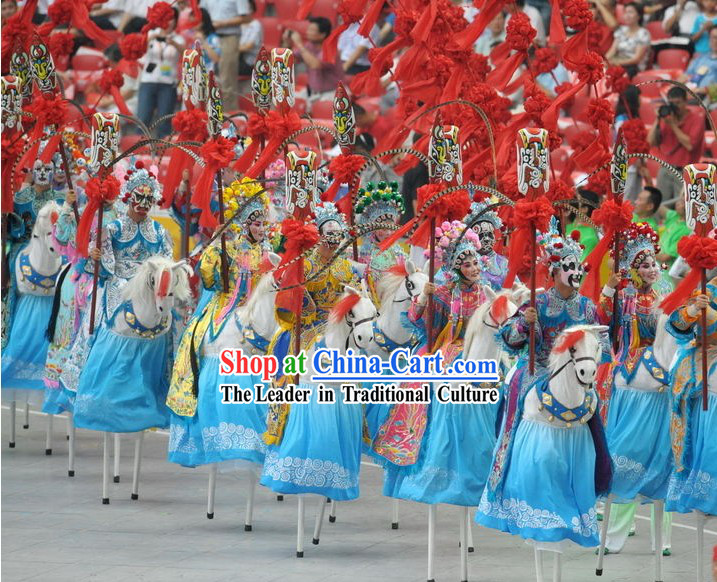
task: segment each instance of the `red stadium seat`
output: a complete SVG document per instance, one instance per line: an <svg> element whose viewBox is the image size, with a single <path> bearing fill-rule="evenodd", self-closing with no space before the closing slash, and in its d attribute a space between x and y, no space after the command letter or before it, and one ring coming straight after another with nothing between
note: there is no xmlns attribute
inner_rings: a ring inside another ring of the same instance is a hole
<svg viewBox="0 0 717 582"><path fill-rule="evenodd" d="M328 18L335 26L338 12L336 0L316 0L311 10L309 16L320 16ZM277 16L282 20L289 19L296 19L297 9L299 3L295 0L274 0L274 4Z"/></svg>
<svg viewBox="0 0 717 582"><path fill-rule="evenodd" d="M684 71L686 69L690 59L690 55L687 50L679 49L664 49L659 52L657 56L657 64L660 68L667 69L679 69Z"/></svg>
<svg viewBox="0 0 717 582"><path fill-rule="evenodd" d="M652 103L648 101L642 101L640 105L639 112L640 119L647 125L652 125L657 117L657 109L659 108L659 104Z"/></svg>
<svg viewBox="0 0 717 582"><path fill-rule="evenodd" d="M333 101L329 100L324 100L322 101L316 101L312 103L311 108L311 113L312 117L317 118L332 118L333 114Z"/></svg>
<svg viewBox="0 0 717 582"><path fill-rule="evenodd" d="M71 61L71 67L77 71L100 71L108 66L109 62L101 52L84 52L74 56Z"/></svg>
<svg viewBox="0 0 717 582"><path fill-rule="evenodd" d="M638 73L633 79L633 81L636 85L643 82L659 79L671 79L669 72L662 70L649 70ZM661 83L650 83L652 84L642 85L638 87L641 93L641 96L652 99L661 97L662 92L666 90L667 84Z"/></svg>
<svg viewBox="0 0 717 582"><path fill-rule="evenodd" d="M646 23L645 28L649 31L652 41L662 40L670 37L670 35L665 32L662 26L662 21L654 21Z"/></svg>
<svg viewBox="0 0 717 582"><path fill-rule="evenodd" d="M262 24L264 35L264 45L268 51L269 50L280 46L282 31L278 18L274 17L263 17L258 19Z"/></svg>

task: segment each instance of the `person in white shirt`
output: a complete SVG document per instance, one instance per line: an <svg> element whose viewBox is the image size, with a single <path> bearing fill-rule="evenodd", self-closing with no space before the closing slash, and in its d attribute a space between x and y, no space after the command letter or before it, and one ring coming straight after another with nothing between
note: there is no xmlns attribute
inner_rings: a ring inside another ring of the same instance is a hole
<svg viewBox="0 0 717 582"><path fill-rule="evenodd" d="M263 27L261 22L254 17L256 10L256 6L254 0L248 0L250 6L252 19L250 22L241 25L241 35L239 51L240 51L239 72L240 75L250 75L263 42Z"/></svg>
<svg viewBox="0 0 717 582"><path fill-rule="evenodd" d="M370 34L371 40L358 34L359 23L353 23L339 36L337 47L344 72L350 75L354 75L368 70L371 65L367 53L370 48L377 45L378 36L380 32L377 26L374 26Z"/></svg>
<svg viewBox="0 0 717 582"><path fill-rule="evenodd" d="M148 126L155 120L174 112L177 101L178 71L179 63L185 47L185 42L182 36L175 33L178 13L174 7L175 18L166 29L154 29L148 32L148 49L146 54L143 58L143 68L140 77L137 117ZM166 137L171 131L171 122L168 118L160 123L156 132L158 137Z"/></svg>

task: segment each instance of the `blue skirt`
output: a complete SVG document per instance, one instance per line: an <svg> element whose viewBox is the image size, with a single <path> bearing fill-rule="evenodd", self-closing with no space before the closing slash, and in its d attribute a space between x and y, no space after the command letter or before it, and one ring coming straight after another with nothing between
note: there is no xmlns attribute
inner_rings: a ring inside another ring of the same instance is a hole
<svg viewBox="0 0 717 582"><path fill-rule="evenodd" d="M611 493L616 496L615 503L627 503L640 496L653 500L665 499L669 480L673 465L670 436L670 420L671 398L668 390L661 392L649 392L641 390L623 389L615 387L611 396L606 432L608 448L614 463L614 472Z"/></svg>
<svg viewBox="0 0 717 582"><path fill-rule="evenodd" d="M81 374L74 407L74 423L79 428L120 433L140 431L154 427L165 428L169 427L169 410L165 403L168 389L167 364L169 336L165 334L153 339L148 339L120 336L103 325L98 330L84 368Z"/></svg>
<svg viewBox="0 0 717 582"><path fill-rule="evenodd" d="M49 342L46 337L46 331L52 310L53 296L40 296L24 294L18 296L13 315L7 345L2 352L1 370L2 374L2 389L44 390L45 386L43 381Z"/></svg>
<svg viewBox="0 0 717 582"><path fill-rule="evenodd" d="M599 544L595 507L596 499L594 480L596 454L589 427L583 424L569 429L556 428L534 421L522 420L516 432L512 453L502 491L497 493L495 500L489 501L485 489L476 516L476 522L484 526L506 532L539 542L557 542L568 539L582 546L593 547Z"/></svg>
<svg viewBox="0 0 717 582"><path fill-rule="evenodd" d="M362 448L364 413L362 404L344 404L342 392L336 390L336 403L318 403L316 386L301 383L300 388L313 388L311 402L304 404L292 404L281 442L268 448L260 483L278 493L287 494L315 493L339 501L351 500L359 497L359 474Z"/></svg>
<svg viewBox="0 0 717 582"><path fill-rule="evenodd" d="M499 404L457 404L437 402L434 397L429 405L428 420L418 459L415 465L402 467L387 463L385 468L383 495L431 504L442 503L473 507L479 505L492 460L492 453L496 442L495 427Z"/></svg>
<svg viewBox="0 0 717 582"><path fill-rule="evenodd" d="M263 465L266 449L262 436L266 429L267 405L254 403L222 403L222 394L219 389L220 384L237 384L241 388L253 388L255 384L262 384L259 376L220 375L219 370L219 356L203 356L198 382L198 400L196 413L193 417L178 416L172 412L171 419L168 461L191 467L224 461L243 460Z"/></svg>
<svg viewBox="0 0 717 582"><path fill-rule="evenodd" d="M708 410L703 412L701 396L694 398L689 418L691 438L686 445L690 449L687 458L691 460L690 466L685 468L680 474L673 471L669 485L666 502L666 510L682 513L688 513L695 509L710 515L717 515L717 394L710 392L708 396Z"/></svg>

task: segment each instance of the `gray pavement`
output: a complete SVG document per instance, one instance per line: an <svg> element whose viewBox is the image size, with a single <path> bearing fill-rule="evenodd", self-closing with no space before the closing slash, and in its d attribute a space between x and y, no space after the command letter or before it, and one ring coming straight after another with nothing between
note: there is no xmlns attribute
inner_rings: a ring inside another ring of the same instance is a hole
<svg viewBox="0 0 717 582"><path fill-rule="evenodd" d="M318 498L307 499L305 558L295 559L297 500L292 496L279 503L273 493L259 486L256 493L253 532L244 532L244 509L248 489L245 475L219 474L214 520L206 519L207 469L186 469L166 462L167 435L156 433L146 435L138 502L130 500L133 436L122 437L121 483L110 483L111 505L101 505L102 437L96 432L77 430L76 477L67 478L67 445L64 418L55 420L53 456L44 456L45 417L32 414L30 430L23 430L18 417L16 449L8 449L9 411L2 407L2 582L32 581L190 581L274 582L368 581L425 582L427 506L403 501L400 506L400 529L391 530L391 501L380 495L382 476L379 468L365 464L362 471L360 500L339 504L336 523L324 522L320 546L310 544ZM572 546L563 559L563 582L654 581L647 508L640 508L636 537L630 538L623 553L606 557L604 577L596 579L594 551ZM535 580L533 549L518 538L473 525L475 553L469 554L469 580L479 582L523 582ZM458 582L460 577L458 540L459 514L455 507L439 506L437 519L436 582ZM696 580L696 542L691 516L675 516L672 556L664 559L664 581L690 582ZM711 547L717 543L717 520L711 521L705 539L705 560L711 559ZM550 560L546 559L546 580L551 580Z"/></svg>

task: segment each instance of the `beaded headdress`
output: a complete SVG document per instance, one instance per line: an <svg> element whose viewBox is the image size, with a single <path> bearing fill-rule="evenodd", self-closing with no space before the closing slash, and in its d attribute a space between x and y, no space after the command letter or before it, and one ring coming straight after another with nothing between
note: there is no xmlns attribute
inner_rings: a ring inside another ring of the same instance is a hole
<svg viewBox="0 0 717 582"><path fill-rule="evenodd" d="M496 231L503 227L503 222L494 210L485 211L491 204L487 199L479 202L472 202L470 212L465 219L465 223L473 225L480 222L488 222L493 226Z"/></svg>
<svg viewBox="0 0 717 582"><path fill-rule="evenodd" d="M246 231L246 225L259 218L266 218L270 202L267 192L262 192L263 185L247 177L243 177L241 181L235 181L223 190L229 216L236 217L232 222L231 228L239 233Z"/></svg>
<svg viewBox="0 0 717 582"><path fill-rule="evenodd" d="M571 256L576 256L579 262L584 248L579 242L580 231L573 231L569 237L563 237L560 233L557 219L553 216L547 233L538 233L537 237L537 241L543 248L545 255L543 259L550 268L556 268L560 266L562 259Z"/></svg>
<svg viewBox="0 0 717 582"><path fill-rule="evenodd" d="M382 181L377 183L369 182L364 187L359 189L357 193L355 212L357 224L362 225L382 221L393 222L404 212L403 198L398 189L398 182L387 183Z"/></svg>
<svg viewBox="0 0 717 582"><path fill-rule="evenodd" d="M343 214L339 211L334 203L330 202L324 202L316 206L315 215L315 222L318 229L320 229L326 223L332 221L338 222L343 230L347 230L347 225Z"/></svg>
<svg viewBox="0 0 717 582"><path fill-rule="evenodd" d="M659 236L648 223L631 223L627 231L620 238L620 256L619 267L621 271L628 271L648 255L656 256L660 251L659 242ZM614 253L612 250L611 253L614 259Z"/></svg>

